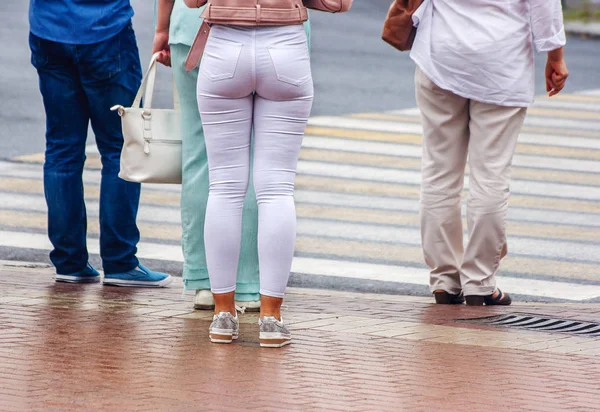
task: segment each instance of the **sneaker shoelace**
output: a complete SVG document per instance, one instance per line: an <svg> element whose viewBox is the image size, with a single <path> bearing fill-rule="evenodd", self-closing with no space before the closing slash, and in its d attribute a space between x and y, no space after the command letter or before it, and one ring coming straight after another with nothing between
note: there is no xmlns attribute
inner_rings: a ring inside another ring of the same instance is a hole
<svg viewBox="0 0 600 412"><path fill-rule="evenodd" d="M265 321L263 319L267 318L271 319L275 322L276 325L280 326L284 326L283 319L282 315L281 317L280 315L280 320L277 319L273 316L265 316L261 318L259 318L259 325Z"/></svg>

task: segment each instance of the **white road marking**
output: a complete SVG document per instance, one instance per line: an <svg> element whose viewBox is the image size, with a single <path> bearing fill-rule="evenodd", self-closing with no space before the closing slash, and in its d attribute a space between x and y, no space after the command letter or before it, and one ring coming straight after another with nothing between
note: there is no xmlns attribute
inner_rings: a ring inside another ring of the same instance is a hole
<svg viewBox="0 0 600 412"><path fill-rule="evenodd" d="M8 231L0 231L0 246L18 248L42 250L52 250L52 245L45 234ZM183 254L180 246L153 243L141 242L138 245L138 251L137 256L141 259L152 259L166 261L183 262ZM99 239L88 238L87 242L89 253L95 254L99 254Z"/></svg>
<svg viewBox="0 0 600 412"><path fill-rule="evenodd" d="M8 209L11 210L45 213L47 212L47 206L43 195L31 195L16 193L8 195L1 195L2 199L0 205L0 210ZM158 207L151 205L141 204L138 211L138 220L149 222L173 224L181 224L181 213L179 209L175 207ZM99 217L99 201L92 201L88 199L86 202L86 209L88 217Z"/></svg>

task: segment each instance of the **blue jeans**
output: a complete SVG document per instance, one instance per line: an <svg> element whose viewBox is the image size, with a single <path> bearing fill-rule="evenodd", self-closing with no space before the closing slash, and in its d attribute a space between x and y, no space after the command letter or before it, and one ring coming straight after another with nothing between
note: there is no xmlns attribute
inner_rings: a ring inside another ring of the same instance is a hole
<svg viewBox="0 0 600 412"><path fill-rule="evenodd" d="M100 187L100 252L105 273L110 274L129 271L137 266L136 248L140 235L136 223L140 194L140 185L122 180L118 176L123 139L120 118L108 109L114 104L130 106L141 83L141 66L133 27L130 21L124 29L110 39L98 43L86 45L63 44L42 39L30 33L31 60L39 75L39 85L46 111L46 146L44 170L44 188L48 211L48 234L54 248L49 255L59 274L69 274L81 271L89 261L86 243L87 220L82 177L88 126L90 120L102 161L102 175Z"/></svg>

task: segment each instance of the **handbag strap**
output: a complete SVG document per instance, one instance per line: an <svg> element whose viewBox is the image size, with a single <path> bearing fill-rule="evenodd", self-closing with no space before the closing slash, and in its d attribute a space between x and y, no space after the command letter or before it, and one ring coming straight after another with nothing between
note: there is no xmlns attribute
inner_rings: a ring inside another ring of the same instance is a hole
<svg viewBox="0 0 600 412"><path fill-rule="evenodd" d="M140 86L132 104L132 108L141 108L142 96L144 96L144 105L143 109L152 109L152 101L155 83L157 66L157 59L161 52L157 52L152 57L148 69L143 78ZM177 112L180 107L180 100L174 81L173 84L173 102L174 108Z"/></svg>

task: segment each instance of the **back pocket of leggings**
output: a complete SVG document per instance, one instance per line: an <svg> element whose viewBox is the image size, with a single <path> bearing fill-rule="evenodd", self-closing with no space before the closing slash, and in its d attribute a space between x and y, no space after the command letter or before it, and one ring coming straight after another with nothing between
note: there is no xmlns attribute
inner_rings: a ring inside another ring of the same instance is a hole
<svg viewBox="0 0 600 412"><path fill-rule="evenodd" d="M240 43L215 37L210 37L208 41L201 60L200 72L212 81L224 80L233 78L235 74L243 45Z"/></svg>
<svg viewBox="0 0 600 412"><path fill-rule="evenodd" d="M296 86L300 86L311 79L311 70L309 53L306 46L296 47L287 47L269 47L269 52L278 80Z"/></svg>

